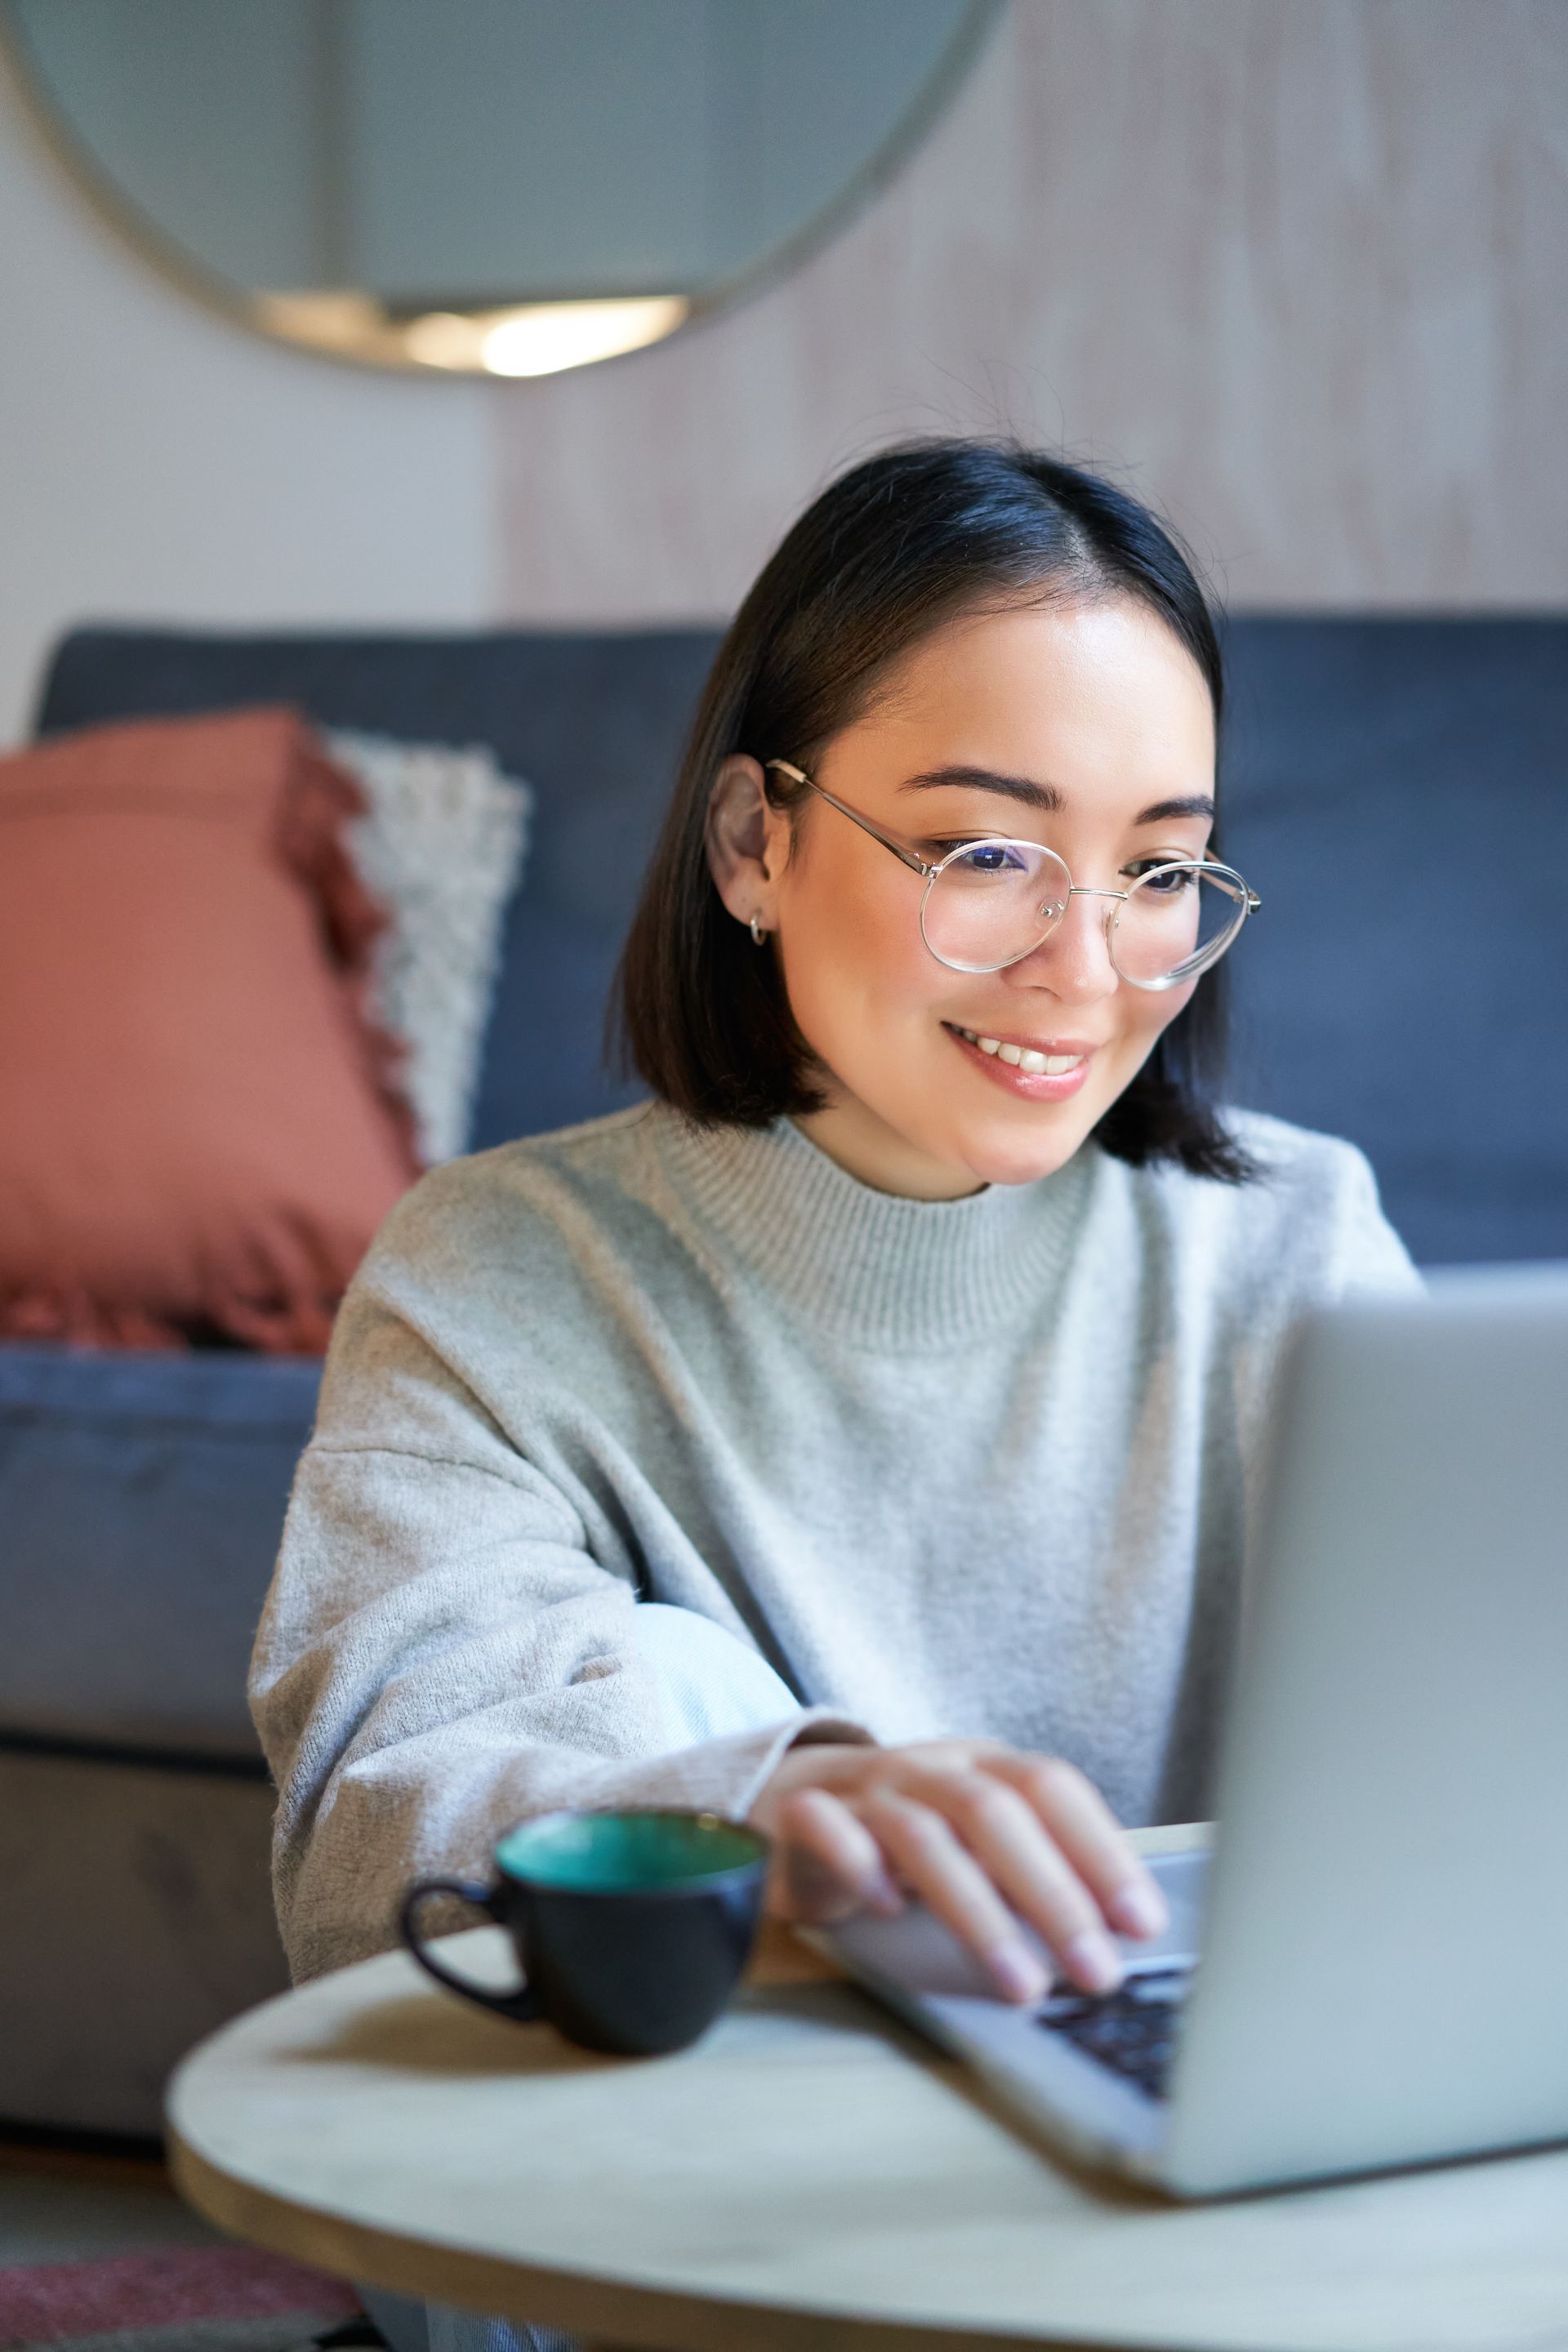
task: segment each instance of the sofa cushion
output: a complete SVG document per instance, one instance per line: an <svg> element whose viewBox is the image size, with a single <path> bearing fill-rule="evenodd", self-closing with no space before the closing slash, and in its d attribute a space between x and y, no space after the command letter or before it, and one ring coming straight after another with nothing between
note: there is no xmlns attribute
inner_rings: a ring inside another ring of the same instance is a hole
<svg viewBox="0 0 1568 2352"><path fill-rule="evenodd" d="M321 740L331 759L353 775L368 803L348 831L357 871L389 919L374 947L372 1007L375 1020L406 1049L399 1079L415 1118L419 1155L430 1166L460 1154L468 1143L483 1038L495 986L506 908L518 884L531 796L525 782L503 776L489 747L405 743L353 730L326 730Z"/></svg>
<svg viewBox="0 0 1568 2352"><path fill-rule="evenodd" d="M260 1769L244 1695L250 1647L277 1549L294 1467L312 1428L320 1365L227 1351L150 1356L9 1345L0 1349L0 1495L4 1499L3 1637L0 1641L0 1742L202 1756Z"/></svg>
<svg viewBox="0 0 1568 2352"><path fill-rule="evenodd" d="M1391 1217L1421 1263L1568 1258L1568 932L1561 916L1562 877L1568 868L1568 620L1253 619L1232 624L1233 707L1224 800L1226 849L1265 900L1228 963L1236 1009L1235 1091L1238 1099L1356 1141L1373 1160Z"/></svg>
<svg viewBox="0 0 1568 2352"><path fill-rule="evenodd" d="M38 723L42 733L121 715L216 710L261 699L289 702L323 727L364 730L410 740L489 743L506 773L527 779L534 796L525 874L508 912L500 974L480 1072L472 1149L588 1118L634 1101L644 1090L605 1064L605 1008L612 972L718 634L699 629L634 632L243 636L103 628L75 633L63 642L49 673Z"/></svg>
<svg viewBox="0 0 1568 2352"><path fill-rule="evenodd" d="M418 1172L407 1108L395 1091L393 1050L364 1018L371 950L383 919L356 877L342 833L363 803L295 715L265 709L207 719L101 726L0 761L0 1326L6 1334L146 1347L213 1335L281 1352L320 1350L346 1283L384 1214Z"/></svg>

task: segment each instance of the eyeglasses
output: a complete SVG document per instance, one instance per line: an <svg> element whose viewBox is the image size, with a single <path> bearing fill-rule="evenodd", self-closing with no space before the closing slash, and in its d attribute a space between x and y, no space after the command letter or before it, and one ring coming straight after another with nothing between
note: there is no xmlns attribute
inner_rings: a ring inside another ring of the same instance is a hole
<svg viewBox="0 0 1568 2352"><path fill-rule="evenodd" d="M1031 954L1057 929L1076 895L1107 898L1105 927L1110 961L1120 978L1135 987L1158 992L1182 984L1213 967L1262 902L1235 870L1211 858L1158 860L1122 890L1105 890L1076 886L1063 859L1043 845L998 836L963 843L936 863L836 797L795 765L776 758L763 763L817 794L924 879L920 920L924 944L936 960L958 972L984 973L1003 969Z"/></svg>

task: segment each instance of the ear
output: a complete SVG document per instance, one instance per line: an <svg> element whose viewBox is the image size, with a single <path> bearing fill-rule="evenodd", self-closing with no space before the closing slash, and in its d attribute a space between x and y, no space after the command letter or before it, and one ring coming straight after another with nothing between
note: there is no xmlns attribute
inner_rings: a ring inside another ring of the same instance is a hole
<svg viewBox="0 0 1568 2352"><path fill-rule="evenodd" d="M767 803L761 763L747 755L732 755L723 761L710 793L706 829L707 857L715 885L728 911L742 924L757 919L766 931L775 929L776 880L784 860L787 820Z"/></svg>

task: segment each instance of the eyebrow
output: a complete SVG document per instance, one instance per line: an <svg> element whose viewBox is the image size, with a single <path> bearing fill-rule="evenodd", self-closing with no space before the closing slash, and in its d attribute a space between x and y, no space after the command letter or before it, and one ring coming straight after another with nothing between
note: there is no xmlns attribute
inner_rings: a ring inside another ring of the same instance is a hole
<svg viewBox="0 0 1568 2352"><path fill-rule="evenodd" d="M1200 794L1174 797L1153 803L1141 812L1134 822L1140 824L1166 822L1191 817L1213 822L1216 813L1215 802L1212 796Z"/></svg>
<svg viewBox="0 0 1568 2352"><path fill-rule="evenodd" d="M957 765L921 773L908 779L899 789L908 791L961 788L985 791L1055 815L1065 812L1067 799L1057 786L1025 777L1011 776L974 767ZM1212 821L1216 814L1213 796L1198 794L1167 798L1141 810L1134 822L1142 824L1192 818Z"/></svg>

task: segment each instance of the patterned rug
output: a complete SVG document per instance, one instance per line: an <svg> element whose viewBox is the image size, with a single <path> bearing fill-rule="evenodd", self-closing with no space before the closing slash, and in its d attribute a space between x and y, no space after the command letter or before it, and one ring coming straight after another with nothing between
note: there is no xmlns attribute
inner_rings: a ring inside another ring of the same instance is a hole
<svg viewBox="0 0 1568 2352"><path fill-rule="evenodd" d="M339 2345L379 2342L371 2329L344 2326L360 2314L359 2299L345 2283L271 2254L242 2246L169 2245L89 2260L0 2268L0 2352L306 2352L318 2336L336 2336Z"/></svg>

